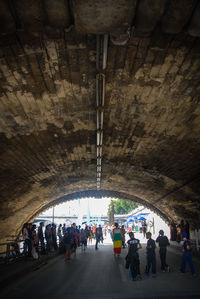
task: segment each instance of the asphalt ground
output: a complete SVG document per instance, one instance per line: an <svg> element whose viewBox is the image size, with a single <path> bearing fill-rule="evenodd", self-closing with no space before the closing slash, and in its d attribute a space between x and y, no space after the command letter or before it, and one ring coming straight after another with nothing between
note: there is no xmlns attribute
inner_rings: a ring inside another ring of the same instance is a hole
<svg viewBox="0 0 200 299"><path fill-rule="evenodd" d="M96 299L125 298L141 298L145 299L150 298L200 298L200 262L196 257L194 260L195 269L197 273L196 277L192 276L188 267L185 274L180 274L181 252L180 248L168 247L167 261L171 268L171 272L167 273L163 273L160 269L160 265L158 249L156 253L157 259L157 278L148 277L144 274L146 262L146 244L142 244L143 248L139 251L142 280L136 281L132 281L129 276L129 272L125 267L125 257L127 253L127 248L123 249L120 257L114 257L112 245L109 236L104 242L104 244L100 244L99 249L95 251L94 243L84 251L78 248L76 256L72 255L71 260L66 262L63 255L57 256L49 260L40 267L33 269L35 271L29 271L22 277L11 282L0 291L0 298L18 298L22 299L27 298L75 298L88 299L92 298ZM141 238L142 243L147 241Z"/></svg>

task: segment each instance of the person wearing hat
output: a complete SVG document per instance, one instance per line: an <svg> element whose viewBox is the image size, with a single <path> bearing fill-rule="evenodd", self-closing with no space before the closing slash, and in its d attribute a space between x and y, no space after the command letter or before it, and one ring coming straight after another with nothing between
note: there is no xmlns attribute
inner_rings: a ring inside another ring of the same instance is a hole
<svg viewBox="0 0 200 299"><path fill-rule="evenodd" d="M159 231L159 235L156 240L156 241L159 245L159 252L161 264L161 268L162 272L166 272L167 271L169 272L170 269L166 262L167 246L171 245L170 244L168 239L167 236L164 236L164 231L162 230Z"/></svg>
<svg viewBox="0 0 200 299"><path fill-rule="evenodd" d="M192 275L195 276L195 270L192 261L192 253L191 255L192 249L192 245L189 239L187 238L188 236L186 232L183 232L182 235L183 239L180 243L182 246L182 253L183 251L182 260L181 269L181 273L185 273L185 270L186 264L188 261Z"/></svg>

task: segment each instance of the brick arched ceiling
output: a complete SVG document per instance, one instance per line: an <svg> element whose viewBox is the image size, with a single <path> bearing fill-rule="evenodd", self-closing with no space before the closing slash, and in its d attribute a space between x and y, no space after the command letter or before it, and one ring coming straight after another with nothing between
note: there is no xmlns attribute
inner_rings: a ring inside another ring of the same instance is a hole
<svg viewBox="0 0 200 299"><path fill-rule="evenodd" d="M138 1L120 0L97 1L93 0L72 1L60 0L6 0L0 2L0 149L0 216L1 238L7 233L17 231L23 223L54 202L70 199L77 195L94 194L98 196L105 194L115 194L127 199L136 200L153 208L169 220L188 219L193 226L200 224L200 95L200 2L194 0L160 1L142 0ZM96 104L98 75L105 79L105 94L104 105L100 110L103 114L103 135L101 149L97 147L97 108ZM108 39L107 66L100 71L97 66L97 36L103 37L106 33ZM97 174L97 150L102 150L100 174Z"/></svg>

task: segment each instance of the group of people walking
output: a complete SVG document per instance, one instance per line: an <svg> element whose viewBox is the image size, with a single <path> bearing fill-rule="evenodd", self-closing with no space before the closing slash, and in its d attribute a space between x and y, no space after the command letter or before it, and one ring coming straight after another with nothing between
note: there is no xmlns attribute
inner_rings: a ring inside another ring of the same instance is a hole
<svg viewBox="0 0 200 299"><path fill-rule="evenodd" d="M101 225L97 226L94 226L92 229L91 227L86 225L85 228L78 227L74 222L73 224L64 231L63 232L63 238L61 242L63 245L66 251L66 260L69 260L72 253L76 254L76 250L78 246L81 246L81 248L84 252L86 250L88 242L90 243L88 244L92 244L92 240L94 239L96 240L95 247L96 251L98 249L98 245L101 241L103 244L103 231Z"/></svg>
<svg viewBox="0 0 200 299"><path fill-rule="evenodd" d="M81 246L82 250L86 250L87 246L87 243L92 244L92 240L95 239L95 249L98 250L98 245L101 241L103 244L103 231L101 225L91 227L86 225L84 229L74 223L70 226L66 228L66 224L61 224L57 227L54 223L48 224L44 227L44 223L40 222L38 229L35 224L29 223L24 223L22 230L22 234L24 242L24 246L23 253L25 256L32 257L36 260L40 254L48 254L49 252L57 250L58 246L63 251L63 247L66 252L66 259L70 259L72 251L75 255L77 246Z"/></svg>
<svg viewBox="0 0 200 299"><path fill-rule="evenodd" d="M146 264L145 273L148 277L151 269L152 273L152 277L156 279L156 243L158 243L159 249L159 253L161 264L161 268L162 272L169 272L170 268L166 261L167 248L170 244L168 238L164 235L164 231L160 229L159 236L153 241L151 232L147 232L146 235L147 242L146 249ZM128 234L130 238L127 243L128 245L128 253L126 257L126 268L129 269L129 273L133 280L141 279L140 266L140 261L139 257L138 250L142 248L139 239L135 239L133 231ZM188 238L187 233L183 232L183 238L181 242L182 248L182 260L180 272L184 273L185 271L186 263L188 263L190 267L192 275L195 275L194 265L193 267L191 252L192 250L192 244ZM119 256L121 252L123 235L121 233L118 223L116 223L112 233L113 238L113 242L114 252L115 256Z"/></svg>
<svg viewBox="0 0 200 299"><path fill-rule="evenodd" d="M82 228L74 223L69 227L60 224L57 229L56 224L47 224L44 230L44 224L42 221L37 229L36 225L31 223L25 223L22 229L22 233L24 240L24 255L37 259L40 254L45 254L55 250L59 247L59 249L65 252L65 259L69 260L73 252L76 256L76 250L79 245L84 252L86 250L88 242L91 244L93 239L95 240L95 249L98 250L98 244L103 241L103 232L106 236L106 230L102 229L101 225L91 227L86 225ZM159 253L161 264L161 269L163 272L170 271L170 268L166 261L167 248L170 244L168 238L164 235L164 231L160 229L159 234L156 240L153 240L151 232L146 232L145 236L147 240L146 251L146 266L145 271L146 275L149 275L151 270L153 279L156 277L156 243L158 243L159 249ZM129 273L133 280L141 279L140 266L140 261L138 251L142 248L139 239L135 238L134 233L130 231L129 235L130 239L127 241L128 251L126 258L126 268L129 269ZM121 248L126 248L125 236L126 232L124 226L119 227L118 223L116 223L110 230L111 237L113 242L114 253L115 257L120 256L121 252ZM195 275L195 272L191 257L192 246L187 233L183 231L181 242L183 255L182 256L181 273L185 272L186 263L188 263L190 267L192 275Z"/></svg>
<svg viewBox="0 0 200 299"><path fill-rule="evenodd" d="M23 226L22 231L22 235L24 242L24 246L23 253L25 256L32 257L37 260L39 253L44 254L49 252L58 248L57 239L57 233L56 226L54 223L46 225L45 230L42 228L44 228L44 224L42 221L37 229L36 224L29 223L25 223Z"/></svg>

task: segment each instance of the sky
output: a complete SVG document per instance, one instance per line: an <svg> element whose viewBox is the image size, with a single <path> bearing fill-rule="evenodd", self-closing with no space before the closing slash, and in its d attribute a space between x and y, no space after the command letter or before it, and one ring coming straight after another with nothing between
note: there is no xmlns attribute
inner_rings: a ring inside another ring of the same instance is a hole
<svg viewBox="0 0 200 299"><path fill-rule="evenodd" d="M87 198L83 199L80 199L80 204L78 200L72 200L58 205L54 207L54 215L57 216L71 216L79 214L83 215L87 215L88 214L88 210L90 210L90 215L93 216L98 216L107 215L108 207L109 204L112 198L100 198L102 199L94 198ZM46 216L48 216L52 215L52 208L50 208L40 215Z"/></svg>

